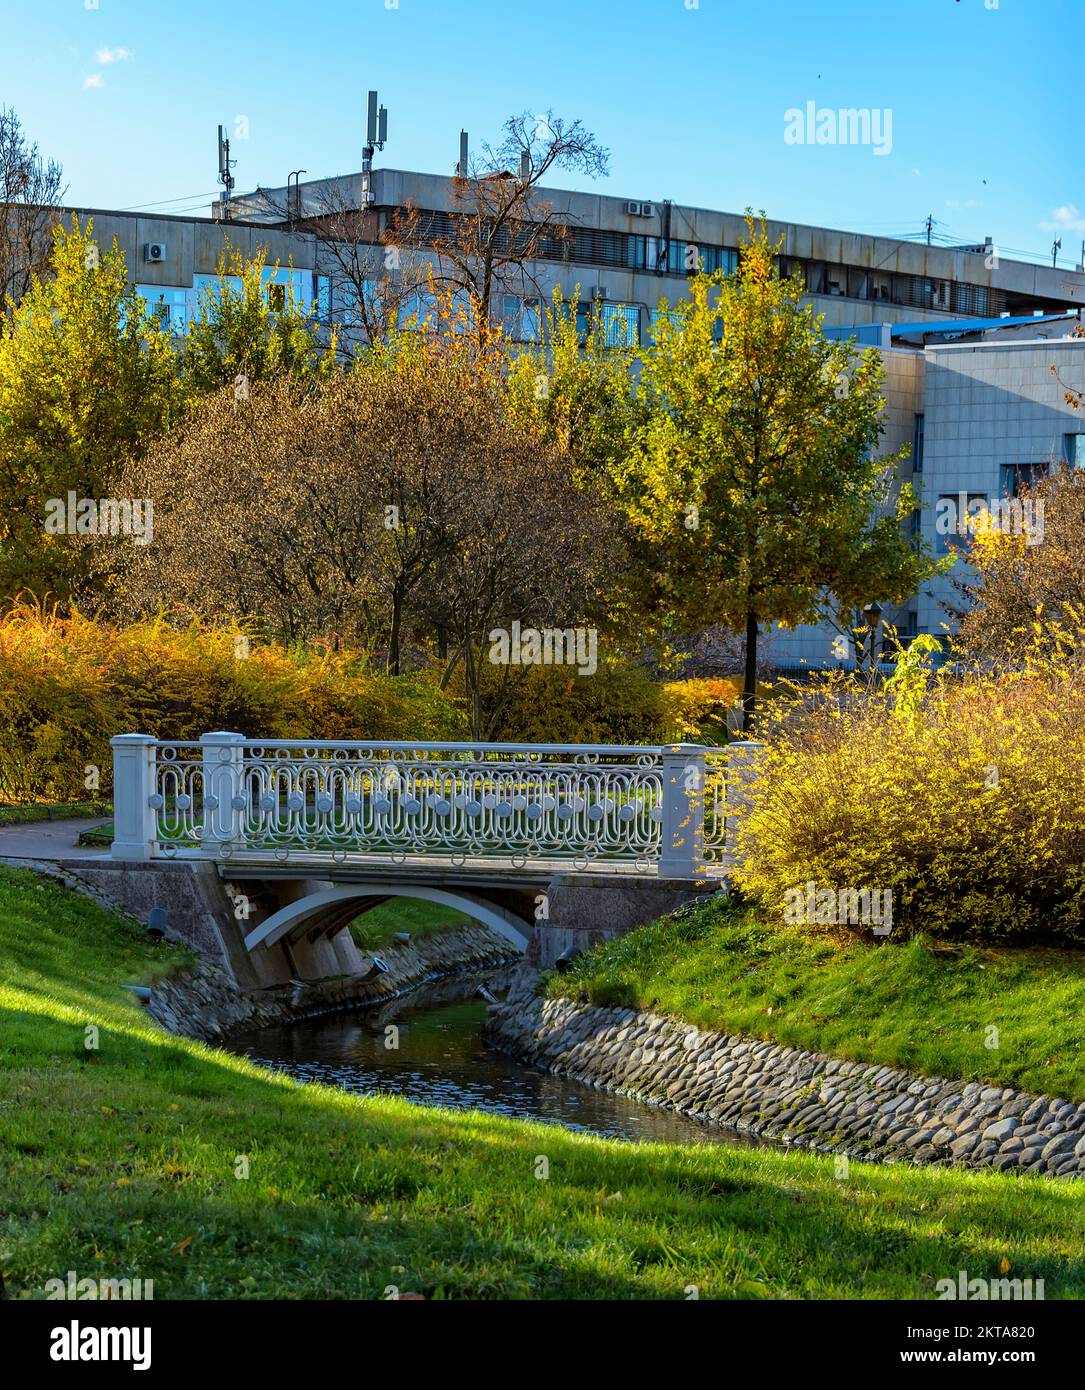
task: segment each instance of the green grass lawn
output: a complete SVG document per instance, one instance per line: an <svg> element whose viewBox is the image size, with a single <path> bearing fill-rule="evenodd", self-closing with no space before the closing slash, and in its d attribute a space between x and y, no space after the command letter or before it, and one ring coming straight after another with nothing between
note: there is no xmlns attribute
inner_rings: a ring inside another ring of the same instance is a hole
<svg viewBox="0 0 1085 1390"><path fill-rule="evenodd" d="M106 816L112 813L112 803L93 799L92 801L61 803L38 803L8 806L0 806L0 827L57 820ZM108 843L112 843L112 826L110 832Z"/></svg>
<svg viewBox="0 0 1085 1390"><path fill-rule="evenodd" d="M677 918L665 919L593 950L546 984L550 993L674 1015L709 1029L767 1039L883 1065L897 1065L928 1074L986 1080L1079 1100L1085 1100L1085 951L956 947L916 938L844 944L765 922L755 908L720 898Z"/></svg>
<svg viewBox="0 0 1085 1390"><path fill-rule="evenodd" d="M382 1297L389 1286L435 1298L684 1298L691 1284L705 1297L933 1297L938 1278L996 1276L1004 1259L1015 1277L1044 1278L1047 1298L1085 1296L1085 1191L1078 1185L1039 1179L853 1164L847 1179L836 1179L832 1159L719 1146L622 1145L523 1122L354 1097L262 1071L238 1057L161 1032L121 987L184 959L180 951L151 948L139 929L26 872L0 869L0 1256L9 1296L41 1297L45 1281L74 1269L79 1277L154 1279L154 1297ZM98 1029L97 1050L84 1047L88 1025Z"/></svg>
<svg viewBox="0 0 1085 1390"><path fill-rule="evenodd" d="M424 900L399 897L385 901L370 909L351 924L351 933L357 946L365 953L390 945L396 932L408 932L416 939L456 930L473 924L471 919L456 910Z"/></svg>

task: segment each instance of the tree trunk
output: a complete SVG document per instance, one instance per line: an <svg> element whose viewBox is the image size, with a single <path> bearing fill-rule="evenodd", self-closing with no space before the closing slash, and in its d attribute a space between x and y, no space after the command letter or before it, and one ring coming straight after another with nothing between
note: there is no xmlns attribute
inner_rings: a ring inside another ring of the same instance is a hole
<svg viewBox="0 0 1085 1390"><path fill-rule="evenodd" d="M743 713L742 730L745 738L753 737L756 708L756 685L758 622L757 615L753 612L748 612L746 622L745 667L742 700Z"/></svg>
<svg viewBox="0 0 1085 1390"><path fill-rule="evenodd" d="M388 643L387 668L388 674L395 676L400 675L400 641L402 618L402 595L398 586L393 587L391 615Z"/></svg>
<svg viewBox="0 0 1085 1390"><path fill-rule="evenodd" d="M482 735L481 726L481 708L479 675L472 641L468 639L465 648L465 683L471 723L471 735L473 740L480 740Z"/></svg>

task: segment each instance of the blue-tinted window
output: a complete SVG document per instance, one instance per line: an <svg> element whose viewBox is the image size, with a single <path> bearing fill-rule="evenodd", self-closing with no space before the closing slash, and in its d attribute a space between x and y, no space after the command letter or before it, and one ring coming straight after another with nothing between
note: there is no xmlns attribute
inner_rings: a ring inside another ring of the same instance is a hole
<svg viewBox="0 0 1085 1390"><path fill-rule="evenodd" d="M179 288L163 287L144 285L136 285L136 291L145 302L152 317L157 318L162 328L177 336L183 336L187 330L189 310L187 290Z"/></svg>
<svg viewBox="0 0 1085 1390"><path fill-rule="evenodd" d="M639 345L639 309L636 305L607 304L603 305L603 322L604 344L609 347L627 347Z"/></svg>

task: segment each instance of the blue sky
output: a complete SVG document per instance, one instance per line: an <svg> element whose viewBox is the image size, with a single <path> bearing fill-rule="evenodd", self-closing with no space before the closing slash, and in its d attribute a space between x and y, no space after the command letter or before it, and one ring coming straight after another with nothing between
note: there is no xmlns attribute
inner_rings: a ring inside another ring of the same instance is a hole
<svg viewBox="0 0 1085 1390"><path fill-rule="evenodd" d="M651 0L312 0L96 0L0 0L0 101L16 108L31 138L64 164L73 204L124 208L161 202L163 212L205 208L216 189L215 126L249 130L233 142L238 190L280 183L299 166L313 177L359 169L366 89L377 86L389 111L389 143L378 163L435 172L452 171L461 125L478 141L497 136L504 117L524 109L580 117L611 151L611 174L597 187L618 196L740 210L749 205L783 219L886 234L917 233L932 213L943 236L966 241L992 235L1000 249L1046 253L1061 234L1065 264L1077 263L1085 233L1079 105L1072 100L1085 31L1085 0ZM785 143L785 112L813 101L817 109L860 108L892 112L892 148L884 157L868 147Z"/></svg>

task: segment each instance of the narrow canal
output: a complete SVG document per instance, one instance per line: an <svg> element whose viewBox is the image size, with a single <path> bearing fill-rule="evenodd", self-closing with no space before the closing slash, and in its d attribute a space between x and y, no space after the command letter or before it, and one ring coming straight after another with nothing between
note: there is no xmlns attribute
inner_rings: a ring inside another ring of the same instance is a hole
<svg viewBox="0 0 1085 1390"><path fill-rule="evenodd" d="M421 989L380 1009L337 1013L233 1037L228 1047L260 1064L285 1071L300 1080L320 1082L362 1095L391 1094L419 1104L468 1109L546 1122L626 1141L755 1144L749 1136L707 1124L535 1069L486 1046L480 1035L488 1005L475 995L476 981L452 980Z"/></svg>

